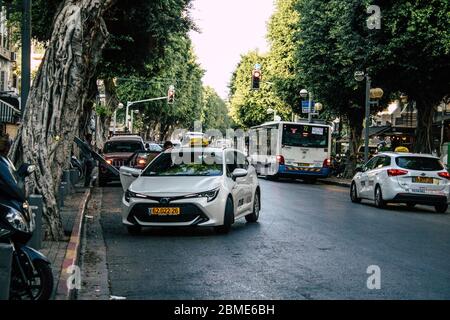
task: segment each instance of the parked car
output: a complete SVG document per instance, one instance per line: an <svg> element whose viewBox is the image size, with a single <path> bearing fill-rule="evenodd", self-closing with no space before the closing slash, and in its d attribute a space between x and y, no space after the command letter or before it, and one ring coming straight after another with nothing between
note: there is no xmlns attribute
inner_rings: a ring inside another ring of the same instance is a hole
<svg viewBox="0 0 450 320"><path fill-rule="evenodd" d="M100 187L106 186L108 182L120 180L120 177L115 175L107 168L107 164L112 166L119 170L121 166L128 165L133 155L138 151L144 151L145 147L143 139L139 136L135 135L118 135L110 138L105 144L102 154L107 163L108 164L99 163L98 181Z"/></svg>
<svg viewBox="0 0 450 320"><path fill-rule="evenodd" d="M124 195L122 201L123 224L127 226L129 233L134 234L140 232L142 227L190 226L214 227L218 233L227 233L236 219L245 218L249 223L258 221L261 206L260 199L260 189L255 169L251 166L243 153L232 149L204 148L191 148L187 147L163 152L148 165L145 170L126 167L120 168L120 174Z"/></svg>
<svg viewBox="0 0 450 320"><path fill-rule="evenodd" d="M150 151L146 150L148 151L138 151L134 154L132 156L130 159L129 164L128 166L134 168L139 169L143 169L155 158L162 152L158 151Z"/></svg>
<svg viewBox="0 0 450 320"><path fill-rule="evenodd" d="M434 206L436 211L442 213L447 211L448 205L450 175L442 163L439 158L430 155L406 153L387 152L378 154L370 160L361 168L359 168L351 183L351 189L350 194L352 202L359 202L363 199L373 200L378 208L384 208L388 203L405 203L411 208L418 204Z"/></svg>

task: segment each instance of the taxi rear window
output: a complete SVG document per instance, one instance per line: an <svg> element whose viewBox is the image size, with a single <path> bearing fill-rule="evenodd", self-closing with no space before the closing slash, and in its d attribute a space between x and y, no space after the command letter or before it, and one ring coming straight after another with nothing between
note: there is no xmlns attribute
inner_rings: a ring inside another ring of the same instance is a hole
<svg viewBox="0 0 450 320"><path fill-rule="evenodd" d="M444 169L444 168L440 160L438 159L426 157L396 157L396 164L400 167L405 169L423 171L439 171Z"/></svg>

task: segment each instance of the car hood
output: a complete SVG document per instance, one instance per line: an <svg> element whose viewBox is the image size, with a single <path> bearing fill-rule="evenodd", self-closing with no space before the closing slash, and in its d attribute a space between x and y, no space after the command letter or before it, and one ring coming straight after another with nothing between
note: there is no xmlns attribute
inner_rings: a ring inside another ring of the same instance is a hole
<svg viewBox="0 0 450 320"><path fill-rule="evenodd" d="M105 159L128 159L135 153L108 153L103 155Z"/></svg>
<svg viewBox="0 0 450 320"><path fill-rule="evenodd" d="M130 185L130 191L151 196L153 195L160 196L164 195L166 196L188 194L209 191L219 186L222 176L206 177L143 177L141 176Z"/></svg>

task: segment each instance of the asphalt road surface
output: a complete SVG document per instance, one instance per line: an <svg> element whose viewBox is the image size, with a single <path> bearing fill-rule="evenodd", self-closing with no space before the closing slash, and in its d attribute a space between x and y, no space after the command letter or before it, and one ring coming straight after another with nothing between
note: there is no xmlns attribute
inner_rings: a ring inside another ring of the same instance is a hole
<svg viewBox="0 0 450 320"><path fill-rule="evenodd" d="M237 221L228 235L218 235L210 228L172 229L147 229L139 236L131 236L121 224L120 211L121 191L119 187L103 188L101 206L101 227L106 246L106 260L110 285L110 294L133 299L450 299L450 214L436 214L431 208L420 207L411 211L404 206L396 205L384 210L377 209L370 203L354 204L350 202L347 189L342 187L289 181L271 182L261 179L262 209L259 224L248 224L243 220ZM376 285L379 267L380 289L368 289L367 282ZM366 273L369 266L373 266L370 273Z"/></svg>

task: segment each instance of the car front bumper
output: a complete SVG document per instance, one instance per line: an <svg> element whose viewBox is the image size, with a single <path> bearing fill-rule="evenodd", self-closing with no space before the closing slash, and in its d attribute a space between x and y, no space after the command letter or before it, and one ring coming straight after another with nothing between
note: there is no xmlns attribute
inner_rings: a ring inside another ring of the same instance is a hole
<svg viewBox="0 0 450 320"><path fill-rule="evenodd" d="M174 200L167 204L162 204L158 201L139 198L131 198L128 203L123 195L122 199L122 223L125 225L139 225L145 227L160 227L171 226L176 227L199 226L209 227L222 225L224 216L226 202L226 198L221 197L219 192L218 198L208 203L206 198L197 198L178 200ZM175 207L180 208L181 213L177 215L155 216L150 214L150 210L155 207L173 208Z"/></svg>

